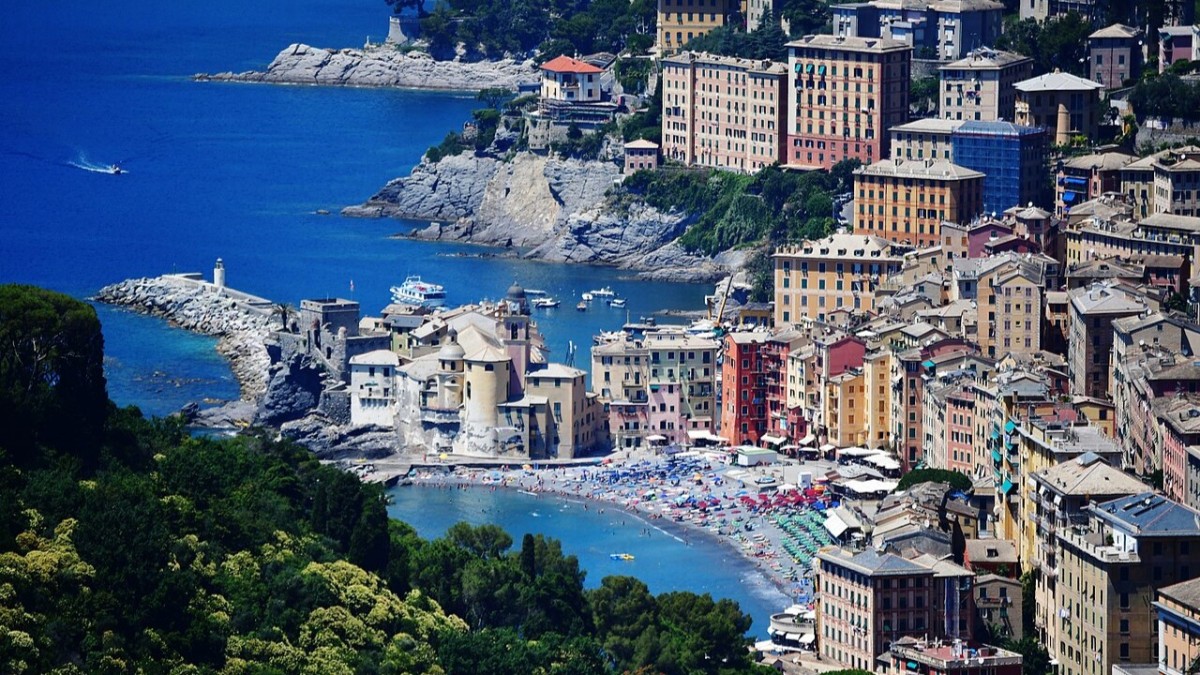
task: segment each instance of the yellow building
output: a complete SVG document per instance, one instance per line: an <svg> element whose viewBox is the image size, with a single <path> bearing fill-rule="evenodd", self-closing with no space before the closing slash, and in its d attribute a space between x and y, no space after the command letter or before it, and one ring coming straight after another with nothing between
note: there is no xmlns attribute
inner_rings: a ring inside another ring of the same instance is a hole
<svg viewBox="0 0 1200 675"><path fill-rule="evenodd" d="M894 159L917 160L931 159L953 161L953 152L951 138L952 134L963 122L949 119L926 118L912 121L893 127L889 131L891 143L889 156Z"/></svg>
<svg viewBox="0 0 1200 675"><path fill-rule="evenodd" d="M869 448L885 447L888 436L888 430L892 428L890 392L890 376L892 368L892 353L890 349L883 348L867 352L864 357L863 375L864 383L864 414L866 418L865 434Z"/></svg>
<svg viewBox="0 0 1200 675"><path fill-rule="evenodd" d="M597 440L607 438L606 421L602 406L595 394L588 392L586 386L586 372L580 369L558 364L548 364L526 374L526 395L531 398L545 397L552 424L545 431L549 445L557 449L556 456L560 458L572 458L597 444Z"/></svg>
<svg viewBox="0 0 1200 675"><path fill-rule="evenodd" d="M994 359L1010 354L1030 355L1041 350L1041 330L1043 310L1043 293L1047 282L1044 264L1037 258L1021 258L1014 256L1008 262L982 271L978 277L977 316L977 341L983 353Z"/></svg>
<svg viewBox="0 0 1200 675"><path fill-rule="evenodd" d="M689 166L701 166L752 173L780 161L785 135L786 90L787 74L783 64L762 60L753 60L691 52L684 52L662 59L662 151L664 157Z"/></svg>
<svg viewBox="0 0 1200 675"><path fill-rule="evenodd" d="M861 369L854 369L826 379L823 418L827 424L828 443L841 447L857 446L867 442L865 431L867 423L864 376Z"/></svg>
<svg viewBox="0 0 1200 675"><path fill-rule="evenodd" d="M1155 606L1158 618L1158 644L1159 672L1165 675L1182 675L1200 670L1200 578L1182 582L1159 589Z"/></svg>
<svg viewBox="0 0 1200 675"><path fill-rule="evenodd" d="M785 327L807 319L824 320L828 312L843 308L864 312L875 311L875 290L890 277L900 273L903 262L903 249L877 236L835 234L823 239L780 247L775 253L775 326Z"/></svg>
<svg viewBox="0 0 1200 675"><path fill-rule="evenodd" d="M896 158L882 161L856 170L854 174L854 232L882 237L894 242L902 242L918 248L936 246L940 240L941 222L964 222L982 213L984 174L943 160L907 160Z"/></svg>
<svg viewBox="0 0 1200 675"><path fill-rule="evenodd" d="M740 8L740 0L658 0L657 11L657 44L660 54L670 54L680 50L692 39L706 34L713 29L727 24L731 14L736 13Z"/></svg>

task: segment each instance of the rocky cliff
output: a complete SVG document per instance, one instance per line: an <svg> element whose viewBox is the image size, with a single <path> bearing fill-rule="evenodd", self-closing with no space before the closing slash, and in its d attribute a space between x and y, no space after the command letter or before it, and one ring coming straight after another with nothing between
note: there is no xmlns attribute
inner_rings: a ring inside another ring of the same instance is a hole
<svg viewBox="0 0 1200 675"><path fill-rule="evenodd" d="M711 281L721 277L740 262L738 255L708 259L686 253L675 241L691 222L687 214L665 213L625 196L611 196L608 191L622 178L619 168L612 162L568 160L528 152L518 153L509 161L466 153L416 165L409 176L391 181L364 204L343 209L343 215L363 217L389 217L435 222L413 233L415 237L521 247L527 257L552 261L613 265L637 271L643 276L665 280Z"/></svg>
<svg viewBox="0 0 1200 675"><path fill-rule="evenodd" d="M475 62L459 61L437 61L425 53L416 51L402 52L387 46L368 50L350 49L335 50L318 48L303 44L292 44L280 52L264 72L252 71L239 73L197 74L194 79L204 81L225 81L405 88L476 91L488 87L502 87L516 89L521 83L538 82L538 73L532 61L519 62L511 59Z"/></svg>

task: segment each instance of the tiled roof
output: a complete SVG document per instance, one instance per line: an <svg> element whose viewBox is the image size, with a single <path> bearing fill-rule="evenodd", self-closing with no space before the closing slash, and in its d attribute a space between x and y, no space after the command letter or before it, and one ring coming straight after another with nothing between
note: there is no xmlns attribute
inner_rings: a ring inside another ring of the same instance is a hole
<svg viewBox="0 0 1200 675"><path fill-rule="evenodd" d="M1132 38L1138 36L1138 30L1119 23L1117 23L1095 31L1087 37L1090 39L1116 38Z"/></svg>
<svg viewBox="0 0 1200 675"><path fill-rule="evenodd" d="M1014 88L1024 92L1061 91L1086 91L1103 89L1103 85L1071 74L1056 71L1016 83Z"/></svg>
<svg viewBox="0 0 1200 675"><path fill-rule="evenodd" d="M564 55L561 55L545 63L541 67L542 70L561 73L592 74L603 73L602 69L590 64Z"/></svg>
<svg viewBox="0 0 1200 675"><path fill-rule="evenodd" d="M1064 495L1079 496L1093 495L1097 496L1131 494L1141 493L1147 486L1135 478L1105 463L1098 455L1089 452L1071 460L1056 465L1035 474L1039 482Z"/></svg>
<svg viewBox="0 0 1200 675"><path fill-rule="evenodd" d="M1162 595L1194 609L1200 607L1200 578L1197 578L1160 588L1158 592Z"/></svg>

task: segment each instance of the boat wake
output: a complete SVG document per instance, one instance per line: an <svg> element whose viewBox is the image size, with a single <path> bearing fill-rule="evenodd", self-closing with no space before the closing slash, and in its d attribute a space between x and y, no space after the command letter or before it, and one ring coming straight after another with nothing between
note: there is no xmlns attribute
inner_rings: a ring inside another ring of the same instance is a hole
<svg viewBox="0 0 1200 675"><path fill-rule="evenodd" d="M117 164L101 164L90 161L84 155L80 154L74 159L67 162L70 166L87 171L107 174L116 175L127 172Z"/></svg>

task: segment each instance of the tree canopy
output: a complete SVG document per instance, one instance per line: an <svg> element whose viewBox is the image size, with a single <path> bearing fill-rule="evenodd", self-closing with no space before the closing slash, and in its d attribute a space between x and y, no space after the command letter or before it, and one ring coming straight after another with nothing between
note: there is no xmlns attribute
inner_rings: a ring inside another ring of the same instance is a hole
<svg viewBox="0 0 1200 675"><path fill-rule="evenodd" d="M1034 73L1048 73L1056 69L1086 77L1088 73L1087 50L1087 37L1094 31L1091 25L1079 12L1072 11L1039 23L1035 18L1020 19L1014 14L1006 18L1003 32L996 42L997 48L1011 51L1031 57L1034 62Z"/></svg>
<svg viewBox="0 0 1200 675"><path fill-rule="evenodd" d="M970 491L973 487L971 479L967 476L957 471L941 469L916 469L901 476L897 487L898 491L906 490L915 485L927 482L937 482L949 484L952 488L963 491Z"/></svg>

